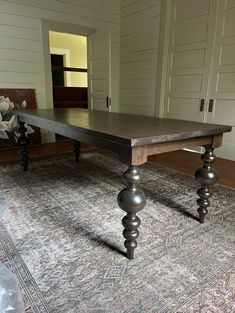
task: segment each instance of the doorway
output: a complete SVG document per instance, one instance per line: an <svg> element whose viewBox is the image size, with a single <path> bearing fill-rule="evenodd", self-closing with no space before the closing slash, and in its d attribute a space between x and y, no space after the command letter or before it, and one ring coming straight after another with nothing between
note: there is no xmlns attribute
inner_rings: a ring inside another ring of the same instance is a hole
<svg viewBox="0 0 235 313"><path fill-rule="evenodd" d="M76 35L65 33L50 31L49 34L50 52L53 92L53 104L54 108L81 108L88 109L88 90L87 67L87 37L85 36Z"/></svg>

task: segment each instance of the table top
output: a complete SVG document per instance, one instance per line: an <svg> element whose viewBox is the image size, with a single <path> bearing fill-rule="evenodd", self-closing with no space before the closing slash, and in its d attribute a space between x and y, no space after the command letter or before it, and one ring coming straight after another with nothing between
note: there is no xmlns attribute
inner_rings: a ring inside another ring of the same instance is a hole
<svg viewBox="0 0 235 313"><path fill-rule="evenodd" d="M14 114L18 115L21 120L46 129L48 124L50 124L50 131L53 127L55 133L62 127L70 127L82 132L88 132L93 135L108 139L118 143L134 146L172 141L211 135L221 134L232 130L232 126L213 124L208 124L189 121L161 118L150 117L118 113L114 113L83 109L39 109L35 110L13 110Z"/></svg>

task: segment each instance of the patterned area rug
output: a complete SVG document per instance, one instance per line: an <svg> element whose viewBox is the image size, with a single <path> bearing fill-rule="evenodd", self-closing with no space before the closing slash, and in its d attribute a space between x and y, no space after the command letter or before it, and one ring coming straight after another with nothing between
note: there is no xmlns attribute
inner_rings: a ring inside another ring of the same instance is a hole
<svg viewBox="0 0 235 313"><path fill-rule="evenodd" d="M0 164L1 195L7 198L9 206L3 218L0 228L0 259L15 272L19 279L24 296L27 312L42 313L46 312L55 313L141 313L145 312L160 313L194 313L198 312L223 313L235 312L235 190L215 186L210 213L205 224L201 225L195 220L196 210L196 191L198 187L193 177L149 163L143 166L142 186L146 193L147 201L145 209L139 213L141 220L139 243L135 259L130 261L123 256L124 252L121 220L124 214L116 203L117 193L124 187L121 175L125 168L114 156L96 152L83 154L80 163L75 163L73 156L69 155L33 160L27 173L23 173L17 163L4 163Z"/></svg>

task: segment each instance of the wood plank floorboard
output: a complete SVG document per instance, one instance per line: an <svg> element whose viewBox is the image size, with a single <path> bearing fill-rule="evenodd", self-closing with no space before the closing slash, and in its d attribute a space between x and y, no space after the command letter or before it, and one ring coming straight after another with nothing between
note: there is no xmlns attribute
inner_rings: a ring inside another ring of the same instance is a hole
<svg viewBox="0 0 235 313"><path fill-rule="evenodd" d="M177 151L169 152L149 157L149 161L163 166L168 167L193 176L195 172L198 168L202 166L202 163L200 159L200 154L188 151L182 150ZM73 151L74 141L65 139L66 140L60 140L56 142L44 144L39 146L29 147L30 154L30 158L43 157L53 155L57 155ZM217 158L216 162L214 163L214 167L219 171L220 175L219 183L227 187L235 189L235 161L232 161L220 158ZM8 150L0 150L0 161L10 161L19 159L19 149L12 149ZM93 147L83 144L82 144L81 148L82 152L90 151Z"/></svg>
<svg viewBox="0 0 235 313"><path fill-rule="evenodd" d="M194 176L195 171L202 166L202 162L200 158L200 153L195 153L188 151L182 150L178 150L180 151L175 151L156 155L149 157L149 161L156 163L163 166L171 168L190 175ZM218 183L227 187L235 189L235 161L233 161L221 158L217 158L217 160L213 163L213 167L218 170L220 177ZM215 152L216 155L216 149Z"/></svg>

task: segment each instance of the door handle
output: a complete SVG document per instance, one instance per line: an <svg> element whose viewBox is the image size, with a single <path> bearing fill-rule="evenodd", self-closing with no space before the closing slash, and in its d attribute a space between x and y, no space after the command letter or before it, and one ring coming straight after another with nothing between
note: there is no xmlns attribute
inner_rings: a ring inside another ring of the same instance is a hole
<svg viewBox="0 0 235 313"><path fill-rule="evenodd" d="M209 100L209 105L208 112L213 112L213 110L214 100L212 99Z"/></svg>
<svg viewBox="0 0 235 313"><path fill-rule="evenodd" d="M109 97L106 97L106 106L108 109L109 105Z"/></svg>
<svg viewBox="0 0 235 313"><path fill-rule="evenodd" d="M111 98L107 97L106 98L106 105L108 109L109 107L110 105L111 107Z"/></svg>
<svg viewBox="0 0 235 313"><path fill-rule="evenodd" d="M201 99L200 102L200 112L203 112L204 111L205 99Z"/></svg>

